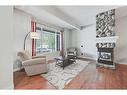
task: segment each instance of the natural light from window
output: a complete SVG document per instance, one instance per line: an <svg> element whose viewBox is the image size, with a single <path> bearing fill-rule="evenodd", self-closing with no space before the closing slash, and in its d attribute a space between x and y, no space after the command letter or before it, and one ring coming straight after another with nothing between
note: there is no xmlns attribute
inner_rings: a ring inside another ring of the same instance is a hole
<svg viewBox="0 0 127 95"><path fill-rule="evenodd" d="M36 29L36 33L37 31L40 35L40 39L37 39L36 42L36 53L39 54L46 52L50 52L59 51L61 46L60 45L60 41L61 43L60 39L61 41L60 32L58 32L46 30L43 29L43 31L41 27L37 27Z"/></svg>

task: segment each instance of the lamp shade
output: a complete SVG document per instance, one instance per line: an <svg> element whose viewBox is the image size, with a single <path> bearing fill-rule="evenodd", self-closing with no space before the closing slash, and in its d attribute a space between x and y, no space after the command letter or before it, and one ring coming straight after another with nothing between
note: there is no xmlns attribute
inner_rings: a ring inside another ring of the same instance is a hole
<svg viewBox="0 0 127 95"><path fill-rule="evenodd" d="M39 33L35 32L30 32L30 35L31 39L39 39L40 37Z"/></svg>

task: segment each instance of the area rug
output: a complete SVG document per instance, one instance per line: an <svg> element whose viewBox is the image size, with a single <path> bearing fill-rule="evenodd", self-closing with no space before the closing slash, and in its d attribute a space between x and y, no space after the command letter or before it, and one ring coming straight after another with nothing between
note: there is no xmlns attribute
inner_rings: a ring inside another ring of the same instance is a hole
<svg viewBox="0 0 127 95"><path fill-rule="evenodd" d="M77 76L75 75L77 75L88 65L89 61L76 60L76 63L74 63L64 68L64 70L60 67L59 66L55 66L56 63L55 62L50 64L48 64L48 72L49 73L45 74L40 75L43 76L45 78L51 83L58 89L63 89L65 86L66 85L75 77Z"/></svg>

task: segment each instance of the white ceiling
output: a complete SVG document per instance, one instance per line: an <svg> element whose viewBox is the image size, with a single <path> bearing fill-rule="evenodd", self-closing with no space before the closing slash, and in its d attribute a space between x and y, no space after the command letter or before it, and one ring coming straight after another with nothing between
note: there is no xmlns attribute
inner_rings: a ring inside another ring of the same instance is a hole
<svg viewBox="0 0 127 95"><path fill-rule="evenodd" d="M64 27L73 28L67 24L69 23L67 23L55 16L48 12L43 9L41 9L41 7L32 6L26 7L28 6L16 6L18 7L14 7L25 12L31 15L39 20L41 20L42 23L45 23L50 24L55 26Z"/></svg>
<svg viewBox="0 0 127 95"><path fill-rule="evenodd" d="M56 7L58 8L63 12L75 20L77 24L81 26L84 25L95 23L95 18L96 14L109 10L118 7L116 6L58 6L60 7Z"/></svg>
<svg viewBox="0 0 127 95"><path fill-rule="evenodd" d="M117 8L117 9L116 13L120 15L117 15L117 18L122 16L127 15L127 12L124 11L127 10L127 7L113 6L16 6L15 8L19 9L29 14L38 19L44 23L46 23L63 28L66 28L73 29L71 28L80 29L81 26L83 26L95 23L95 18L96 14L103 12L108 10Z"/></svg>

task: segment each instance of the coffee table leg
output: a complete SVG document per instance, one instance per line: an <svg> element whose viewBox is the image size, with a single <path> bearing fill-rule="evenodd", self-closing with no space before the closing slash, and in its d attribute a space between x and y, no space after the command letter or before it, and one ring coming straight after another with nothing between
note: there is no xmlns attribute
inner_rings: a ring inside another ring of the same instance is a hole
<svg viewBox="0 0 127 95"><path fill-rule="evenodd" d="M63 61L63 71L64 69L64 62L66 61Z"/></svg>
<svg viewBox="0 0 127 95"><path fill-rule="evenodd" d="M57 64L57 59L56 61L55 68Z"/></svg>

